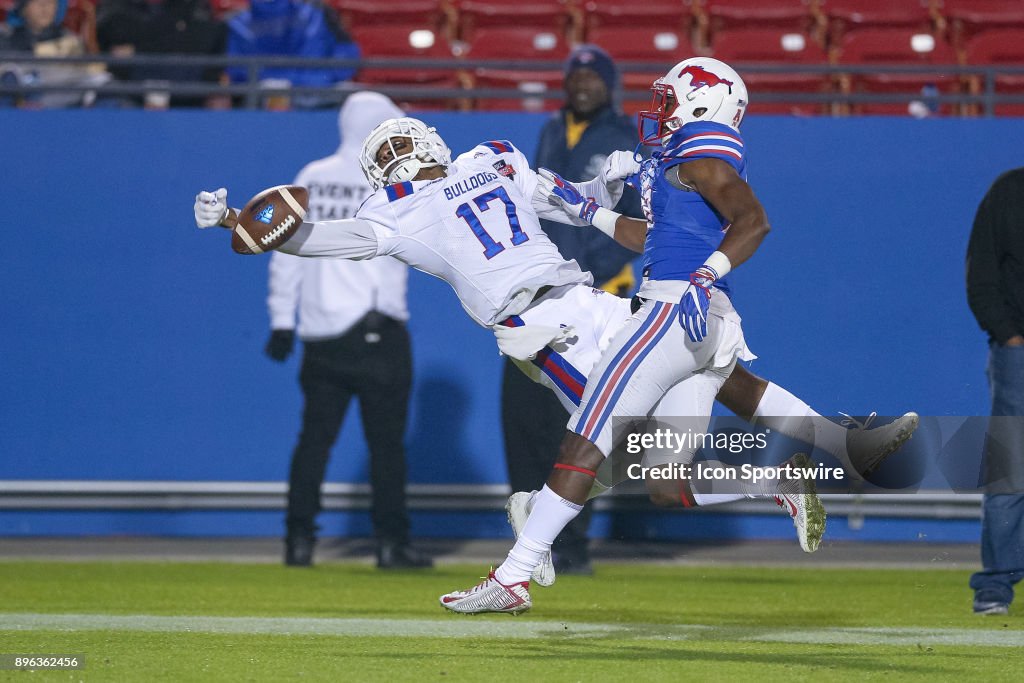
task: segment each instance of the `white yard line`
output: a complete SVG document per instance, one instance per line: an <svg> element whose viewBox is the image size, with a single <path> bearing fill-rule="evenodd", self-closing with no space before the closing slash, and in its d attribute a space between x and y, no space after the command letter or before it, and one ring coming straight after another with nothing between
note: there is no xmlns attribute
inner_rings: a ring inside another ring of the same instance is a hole
<svg viewBox="0 0 1024 683"><path fill-rule="evenodd" d="M609 637L666 640L696 640L851 645L1024 647L1024 631L968 629L884 628L789 628L771 629L696 625L614 624L535 621L495 615L491 618L469 617L453 615L437 619L407 619L239 617L60 614L0 614L0 631L35 631L42 630L75 631L113 630L151 632L291 635L362 636L528 639L560 637L575 638ZM986 617L995 626L1002 626L1006 618Z"/></svg>

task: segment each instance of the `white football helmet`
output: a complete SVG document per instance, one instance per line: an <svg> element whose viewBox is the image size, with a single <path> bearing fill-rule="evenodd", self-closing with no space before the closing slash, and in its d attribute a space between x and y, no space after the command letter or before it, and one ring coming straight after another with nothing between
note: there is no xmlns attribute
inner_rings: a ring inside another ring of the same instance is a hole
<svg viewBox="0 0 1024 683"><path fill-rule="evenodd" d="M364 140L360 154L360 165L374 192L386 185L412 180L421 169L439 166L446 168L451 164L451 152L441 137L437 134L436 129L415 118L404 117L386 120L377 126ZM397 138L409 138L412 142L412 150L401 154L396 152L392 141ZM385 145L389 145L392 159L382 169L377 163L378 152Z"/></svg>
<svg viewBox="0 0 1024 683"><path fill-rule="evenodd" d="M738 131L748 103L747 89L737 72L725 63L711 58L698 57L683 61L676 65L664 76L658 79L651 88L653 95L651 109L639 113L639 134L642 144L653 146L666 144L673 133L687 123L698 121L712 121L729 126ZM648 121L654 126L650 126L644 126Z"/></svg>

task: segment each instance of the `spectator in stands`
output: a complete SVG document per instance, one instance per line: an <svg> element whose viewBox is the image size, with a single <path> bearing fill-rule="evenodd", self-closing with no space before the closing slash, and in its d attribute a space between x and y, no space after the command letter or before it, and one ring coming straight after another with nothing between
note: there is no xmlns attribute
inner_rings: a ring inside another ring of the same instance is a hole
<svg viewBox="0 0 1024 683"><path fill-rule="evenodd" d="M983 501L981 551L983 570L972 575L969 586L974 590L973 610L978 614L1006 615L1014 594L1013 586L1024 578L1024 430L1020 416L1024 416L1024 273L1020 265L1024 260L1024 167L1002 174L994 183L978 207L970 239L967 257L967 294L970 307L982 329L989 334L988 376L992 400L992 414L985 446L985 495Z"/></svg>
<svg viewBox="0 0 1024 683"><path fill-rule="evenodd" d="M98 7L97 28L98 41L102 50L118 57L148 54L220 55L224 53L226 42L226 29L222 22L214 19L208 0L100 0ZM119 79L131 81L206 82L215 83L221 78L223 71L218 65L209 67L175 64L170 65L117 67L112 70ZM171 106L208 106L221 109L231 103L224 98L215 95L210 97L194 96L171 96Z"/></svg>
<svg viewBox="0 0 1024 683"><path fill-rule="evenodd" d="M615 150L632 149L638 144L635 122L618 109L615 100L619 82L618 69L609 55L597 46L581 45L572 52L565 65L565 104L543 127L533 166L549 168L566 178L583 180L595 177L609 154ZM506 362L502 391L502 416L509 480L513 491L540 489L551 470L565 431L565 411L551 392L531 381L510 362ZM542 220L542 227L566 259L575 259L582 269L591 271L596 286L624 296L630 295L635 285L631 262L638 256L599 231L588 231ZM591 508L590 504L564 529L553 545L554 563L558 573L591 574L587 535ZM642 217L638 194L628 187L615 210L633 217Z"/></svg>
<svg viewBox="0 0 1024 683"><path fill-rule="evenodd" d="M250 9L240 12L228 20L229 31L228 54L235 56L293 56L317 59L332 58L359 58L359 48L342 28L334 11L315 2L304 0L252 0ZM355 75L355 68L316 69L289 67L268 67L260 71L259 79L270 84L315 87L328 87L338 82L349 80ZM293 97L291 104L301 108L315 107L330 102L328 98L305 95ZM230 67L228 71L232 83L247 81L249 76L246 66Z"/></svg>
<svg viewBox="0 0 1024 683"><path fill-rule="evenodd" d="M0 28L0 51L32 53L35 57L77 57L86 54L84 39L61 26L68 6L66 0L18 0L7 17L7 23ZM24 84L86 86L100 85L110 78L101 65L83 64L39 64L22 63L0 65L6 83L14 81ZM95 96L90 92L46 92L22 100L23 106L47 108L90 104Z"/></svg>

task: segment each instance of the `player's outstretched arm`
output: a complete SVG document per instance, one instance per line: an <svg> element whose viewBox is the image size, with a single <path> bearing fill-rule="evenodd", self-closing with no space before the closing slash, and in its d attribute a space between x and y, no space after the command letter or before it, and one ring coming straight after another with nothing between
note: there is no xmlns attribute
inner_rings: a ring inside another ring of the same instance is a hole
<svg viewBox="0 0 1024 683"><path fill-rule="evenodd" d="M548 169L540 168L538 172L538 191L546 201L542 203L549 209L553 207L556 211L554 215L538 206L538 214L545 218L574 225L592 225L611 237L627 248L639 253L643 251L648 226L646 221L630 218L603 207L595 199L583 195L578 187Z"/></svg>
<svg viewBox="0 0 1024 683"><path fill-rule="evenodd" d="M194 206L194 213L197 226L201 229L212 227L221 227L232 229L237 225L238 210L228 207L226 202L227 192L226 188L221 188L213 192L202 191L197 194Z"/></svg>

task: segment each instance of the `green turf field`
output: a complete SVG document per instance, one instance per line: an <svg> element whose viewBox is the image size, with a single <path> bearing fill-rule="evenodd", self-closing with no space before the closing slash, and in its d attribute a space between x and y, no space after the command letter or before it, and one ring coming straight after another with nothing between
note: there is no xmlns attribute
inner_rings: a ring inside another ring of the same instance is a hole
<svg viewBox="0 0 1024 683"><path fill-rule="evenodd" d="M168 681L218 680L448 681L759 680L1020 681L1024 670L1024 620L1020 616L980 617L971 614L966 572L943 570L863 570L599 565L595 578L564 577L549 589L533 588L534 610L524 615L459 616L445 613L436 602L440 593L469 586L485 567L447 567L425 573L383 573L362 564L323 564L309 571L262 564L0 562L0 653L84 654L84 670L42 673L0 671L1 680Z"/></svg>

